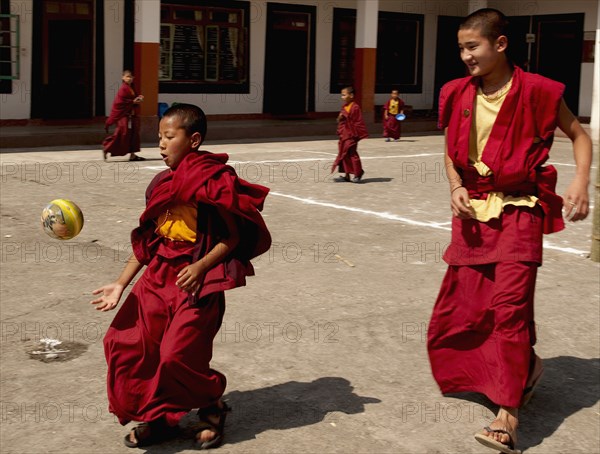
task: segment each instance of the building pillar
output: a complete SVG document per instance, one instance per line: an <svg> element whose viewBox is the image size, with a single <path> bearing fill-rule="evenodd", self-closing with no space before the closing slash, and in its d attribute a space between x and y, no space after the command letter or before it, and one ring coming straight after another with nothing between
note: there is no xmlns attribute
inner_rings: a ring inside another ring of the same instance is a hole
<svg viewBox="0 0 600 454"><path fill-rule="evenodd" d="M357 14L356 31L354 89L355 87L355 99L362 109L365 120L368 124L374 122L374 99L375 93L376 59L378 20L379 0L357 0Z"/></svg>
<svg viewBox="0 0 600 454"><path fill-rule="evenodd" d="M594 54L592 96L592 106L590 124L591 134L593 140L600 143L600 4L597 11L597 21L595 35L595 49Z"/></svg>
<svg viewBox="0 0 600 454"><path fill-rule="evenodd" d="M590 123L590 132L596 148L600 145L600 49L600 5L597 12L597 19L595 41L594 66L592 96L592 107ZM593 223L592 232L592 238L591 259L596 262L600 262L600 166L595 170L596 176L593 169L590 178L592 183L594 202L594 206L592 214Z"/></svg>
<svg viewBox="0 0 600 454"><path fill-rule="evenodd" d="M137 92L144 96L144 100L141 104L139 112L141 123L141 137L143 142L157 142L158 120L157 114L158 106L159 41L160 37L160 0L135 0L134 33L134 82Z"/></svg>

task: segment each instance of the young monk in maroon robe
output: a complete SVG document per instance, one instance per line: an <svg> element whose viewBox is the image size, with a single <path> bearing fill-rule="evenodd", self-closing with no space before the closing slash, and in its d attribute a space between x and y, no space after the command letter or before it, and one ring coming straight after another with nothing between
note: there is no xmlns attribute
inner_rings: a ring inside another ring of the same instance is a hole
<svg viewBox="0 0 600 454"><path fill-rule="evenodd" d="M398 141L401 136L401 121L396 119L396 114L404 114L404 109L405 103L399 96L398 90L392 90L390 98L383 107L383 135L386 139L386 143L392 140Z"/></svg>
<svg viewBox="0 0 600 454"><path fill-rule="evenodd" d="M123 156L130 153L130 160L136 161L145 159L134 153L140 151L140 123L139 118L136 114L136 109L143 100L143 95L137 95L132 85L134 77L130 70L124 70L122 77L123 83L118 91L112 106L111 113L104 124L107 134L111 125L116 125L115 132L103 140L103 157L105 161L109 153L112 156Z"/></svg>
<svg viewBox="0 0 600 454"><path fill-rule="evenodd" d="M104 344L108 368L108 390L109 408L123 425L133 420L143 422L125 436L125 445L131 447L146 446L176 435L179 419L194 408L199 408L198 415L206 427L197 433L196 448L203 449L218 447L223 440L223 429L228 408L221 399L226 385L225 375L210 368L214 338L220 327L225 308L224 290L245 285L245 277L254 274L250 259L268 250L272 240L260 213L269 189L239 179L233 168L227 165L228 156L198 150L206 134L206 120L201 108L186 104L179 104L165 111L159 127L160 153L169 169L157 174L146 191L146 208L140 218L139 226L131 234L133 253L118 280L94 291L99 297L92 302L101 312L116 308L124 290L145 264L146 269L134 286L106 333Z"/></svg>
<svg viewBox="0 0 600 454"><path fill-rule="evenodd" d="M344 104L337 118L338 125L337 132L339 137L338 148L338 154L332 166L332 174L338 166L340 173L346 173L343 177L336 178L336 181L351 181L359 184L364 173L357 150L358 142L368 136L368 132L364 121L360 107L354 101L354 91L353 87L347 87L341 90L341 97ZM355 176L350 180L350 174Z"/></svg>
<svg viewBox="0 0 600 454"><path fill-rule="evenodd" d="M533 302L537 268L542 264L542 234L555 232L564 228L561 209L566 208L566 217L572 221L583 220L588 214L588 189L592 150L591 141L562 99L564 85L539 75L527 73L512 65L507 56L506 17L496 9L482 9L471 14L459 25L458 40L461 57L471 76L449 82L441 90L439 123L446 133L446 164L450 187L452 217L452 240L443 258L449 266L433 311L428 333L428 350L433 374L443 393L474 392L483 393L500 408L496 418L474 437L485 446L506 453L514 453L517 440L518 410L530 397L543 371L542 362L532 349L536 341ZM553 166L545 165L557 126L572 140L577 173L562 199L555 192L557 174Z"/></svg>

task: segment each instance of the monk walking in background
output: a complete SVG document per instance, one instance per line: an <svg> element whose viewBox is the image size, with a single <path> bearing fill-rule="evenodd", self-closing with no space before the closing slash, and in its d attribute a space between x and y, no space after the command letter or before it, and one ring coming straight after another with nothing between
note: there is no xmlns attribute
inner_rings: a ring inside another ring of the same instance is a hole
<svg viewBox="0 0 600 454"><path fill-rule="evenodd" d="M118 91L112 106L111 113L105 123L105 129L108 134L110 125L116 125L115 132L103 140L103 159L106 160L108 153L112 156L124 156L130 152L130 161L138 161L146 159L135 154L140 150L140 120L136 113L136 108L144 99L142 95L137 95L133 86L133 81L134 77L130 70L125 70L122 75L123 83Z"/></svg>
<svg viewBox="0 0 600 454"><path fill-rule="evenodd" d="M334 181L359 183L364 173L359 155L357 151L358 142L368 136L368 132L359 105L354 102L354 88L350 86L341 90L341 98L344 104L337 118L338 125L337 129L337 133L339 137L338 148L338 154L332 166L332 174L338 166L340 173L346 174L341 177L337 177ZM354 175L351 181L350 174Z"/></svg>
<svg viewBox="0 0 600 454"><path fill-rule="evenodd" d="M527 73L512 64L508 56L507 19L500 11L486 8L469 15L459 26L458 37L461 58L471 75L447 83L440 92L439 125L446 133L445 160L449 182L452 214L452 238L443 258L449 265L433 311L428 332L428 351L433 374L443 393L474 392L482 393L500 407L496 418L474 437L483 445L504 453L516 453L518 411L529 399L543 372L542 359L535 354L534 293L537 269L542 264L542 235L564 229L562 208L567 219L574 222L585 219L589 212L588 190L592 151L592 142L563 100L564 85L536 74ZM562 198L555 193L557 173L553 166L545 166L557 125L573 143L576 175Z"/></svg>
<svg viewBox="0 0 600 454"><path fill-rule="evenodd" d="M390 98L383 107L383 135L386 139L386 143L392 140L396 141L400 139L401 135L401 121L396 119L396 115L400 114L404 114L404 109L405 103L399 96L398 90L392 90Z"/></svg>

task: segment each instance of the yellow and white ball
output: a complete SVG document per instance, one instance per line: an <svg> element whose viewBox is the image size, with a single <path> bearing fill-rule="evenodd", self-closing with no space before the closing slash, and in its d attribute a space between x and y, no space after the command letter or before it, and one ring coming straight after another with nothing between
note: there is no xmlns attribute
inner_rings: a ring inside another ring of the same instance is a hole
<svg viewBox="0 0 600 454"><path fill-rule="evenodd" d="M79 207L72 201L64 199L56 199L52 201L43 209L41 217L42 226L46 234L54 238L61 240L66 240L71 239L78 235L82 229L84 224L84 220L83 215Z"/></svg>

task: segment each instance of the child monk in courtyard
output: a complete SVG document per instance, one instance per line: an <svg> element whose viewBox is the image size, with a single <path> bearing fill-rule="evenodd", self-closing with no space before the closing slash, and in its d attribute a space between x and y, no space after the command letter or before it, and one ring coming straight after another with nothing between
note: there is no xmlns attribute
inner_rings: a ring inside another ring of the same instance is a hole
<svg viewBox="0 0 600 454"><path fill-rule="evenodd" d="M343 102L343 106L337 118L338 125L337 129L337 133L339 137L338 148L338 154L332 166L332 174L338 166L340 173L344 173L344 176L336 178L336 181L360 183L364 173L359 155L357 151L358 142L368 136L368 132L359 106L354 100L354 88L350 86L341 90L341 97ZM354 175L351 181L350 174Z"/></svg>
<svg viewBox="0 0 600 454"><path fill-rule="evenodd" d="M245 277L254 274L250 259L268 250L272 240L260 213L269 189L240 180L232 167L225 164L229 156L199 150L207 129L205 115L199 107L180 103L165 112L159 127L160 154L168 168L154 177L146 192L146 208L131 236L133 253L118 279L94 291L99 297L92 302L98 310L109 311L116 307L125 289L144 266L145 270L130 292L106 333L104 344L108 370L107 382L109 407L123 425L131 421L142 422L125 436L124 443L129 447L147 446L175 436L179 420L192 409L199 408L198 415L206 426L196 434L197 449L215 448L222 443L225 420L229 407L221 400L226 384L226 376L210 367L214 337L220 328L225 308L224 291L245 285Z"/></svg>

